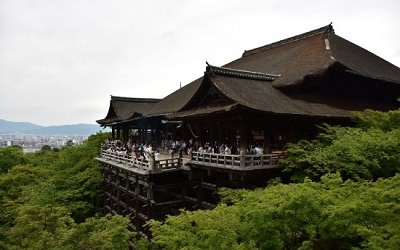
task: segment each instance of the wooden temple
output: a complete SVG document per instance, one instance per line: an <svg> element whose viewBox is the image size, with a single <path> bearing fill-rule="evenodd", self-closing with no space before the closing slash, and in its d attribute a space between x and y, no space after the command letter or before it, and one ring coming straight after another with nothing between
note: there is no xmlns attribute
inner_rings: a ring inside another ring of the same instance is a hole
<svg viewBox="0 0 400 250"><path fill-rule="evenodd" d="M205 153L194 150L185 158L178 154L175 158L156 161L152 158L143 163L129 158L120 159L104 152L97 159L104 166L104 207L106 212L131 215L133 229L146 235L145 222L150 218L162 219L168 214L177 214L180 208L191 209L212 208L218 201L217 191L220 187L241 188L264 187L269 179L280 176L279 159L284 151L286 143L311 138L318 132L317 125L324 123L342 125L351 125L354 112L369 109L384 111L395 110L400 107L400 68L335 34L332 24L258 48L245 51L240 58L220 67L207 64L204 75L162 99L144 99L111 97L110 108L106 118L97 121L100 125L109 127L117 131L121 130L123 135L113 133L113 137L125 140L133 133L142 141L150 141L156 145L165 140L195 140L200 145L207 143L226 144L237 147L233 154ZM250 145L258 145L264 149L261 155L248 154Z"/></svg>
<svg viewBox="0 0 400 250"><path fill-rule="evenodd" d="M112 131L112 137L122 139L123 141L127 141L129 136L133 136L133 132L137 140L145 141L148 139L152 139L151 136L156 133L157 124L152 124L147 121L144 124L142 117L144 113L150 109L153 104L158 102L161 99L149 98L133 98L127 97L111 96L111 98L108 112L105 118L96 121L99 125L106 127L111 127ZM149 136L147 129L151 129L150 133L150 138L146 138Z"/></svg>

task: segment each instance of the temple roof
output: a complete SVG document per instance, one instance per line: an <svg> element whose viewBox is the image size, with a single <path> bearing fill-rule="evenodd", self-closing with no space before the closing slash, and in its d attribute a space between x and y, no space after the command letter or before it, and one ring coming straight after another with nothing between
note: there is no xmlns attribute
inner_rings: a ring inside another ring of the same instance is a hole
<svg viewBox="0 0 400 250"><path fill-rule="evenodd" d="M177 112L170 114L168 118L179 118L206 115L213 113L228 111L238 108L245 108L269 113L311 116L338 117L350 117L354 109L348 110L341 106L329 105L324 102L314 103L307 102L297 99L291 98L272 86L271 82L248 78L238 78L233 76L221 75L216 74L212 75L206 73L205 81L213 87L219 90L227 99L231 100L231 102L219 106L199 107L190 104L191 108L184 108ZM363 110L365 107L356 110ZM205 87L205 82L201 87Z"/></svg>
<svg viewBox="0 0 400 250"><path fill-rule="evenodd" d="M197 91L201 84L204 77L201 77L186 85L162 99L160 102L152 106L145 114L149 116L167 115L180 109L185 106L192 97Z"/></svg>
<svg viewBox="0 0 400 250"><path fill-rule="evenodd" d="M278 88L299 86L303 84L306 77L324 75L331 67L341 67L355 72L358 74L372 78L380 79L396 83L400 83L400 68L397 67L372 53L344 39L334 33L331 24L287 39L244 52L242 57L225 65L224 67L280 75L272 85Z"/></svg>
<svg viewBox="0 0 400 250"><path fill-rule="evenodd" d="M111 96L111 98L108 112L105 118L95 121L101 125L105 125L110 123L122 121L133 117L134 116L138 116L143 114L151 108L151 106L160 101L160 99L146 98L135 98L115 96Z"/></svg>
<svg viewBox="0 0 400 250"><path fill-rule="evenodd" d="M274 81L277 77L281 76L279 75L262 73L258 72L248 71L244 70L234 69L223 67L219 67L213 66L207 63L206 72L213 74L223 75L228 76L258 80L267 81Z"/></svg>
<svg viewBox="0 0 400 250"><path fill-rule="evenodd" d="M366 108L371 102L358 105L356 100L342 100L349 105L337 105L337 99L330 102L321 100L326 97L318 97L322 102L308 102L304 100L292 98L283 92L287 88L299 87L305 84L307 78L318 76L323 76L333 69L395 84L400 84L400 68L390 63L370 52L336 35L331 24L326 26L276 42L253 49L245 51L241 57L221 67L217 67L207 64L205 75L211 76L212 82L225 96L243 106L262 111L268 112L287 113L303 115L350 116L352 107ZM203 82L203 76L167 96L149 110L146 115L167 115L178 111L183 112L185 108L194 106L188 104L201 87ZM191 113L186 110L187 114Z"/></svg>
<svg viewBox="0 0 400 250"><path fill-rule="evenodd" d="M329 25L319 28L291 37L282 40L269 44L256 48L249 50L245 50L243 54L243 57L254 54L273 48L285 45L289 43L308 38L314 36L322 34L330 33L334 34L334 30L332 25L330 23Z"/></svg>

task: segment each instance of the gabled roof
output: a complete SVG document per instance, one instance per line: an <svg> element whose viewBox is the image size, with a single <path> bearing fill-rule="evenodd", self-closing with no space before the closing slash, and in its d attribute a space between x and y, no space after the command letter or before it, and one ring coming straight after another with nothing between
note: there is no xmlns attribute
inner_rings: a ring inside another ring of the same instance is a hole
<svg viewBox="0 0 400 250"><path fill-rule="evenodd" d="M330 48L332 52L332 55L336 61L350 70L360 75L372 78L379 79L395 83L400 84L400 68L383 59L372 53L356 45L337 35L332 35L329 39Z"/></svg>
<svg viewBox="0 0 400 250"><path fill-rule="evenodd" d="M160 101L160 99L148 98L131 98L127 97L111 96L111 98L108 112L105 118L95 121L101 125L104 125L125 120L133 117L138 116L143 114L151 108L151 106Z"/></svg>
<svg viewBox="0 0 400 250"><path fill-rule="evenodd" d="M210 76L211 82L224 95L238 104L246 107L266 112L287 113L303 115L313 115L347 117L351 115L351 109L355 107L363 108L373 103L360 103L356 100L343 100L338 103L338 99L327 102L309 102L301 99L296 99L281 92L286 88L298 87L306 84L306 80L311 77L328 75L328 73L337 70L395 84L400 84L400 68L364 49L336 35L331 24L326 26L270 44L243 52L242 57L221 67L208 66L205 76ZM167 115L180 111L189 116L192 105L188 105L202 86L204 77L202 77L169 95L151 108L146 114L151 116L156 115ZM214 112L218 109L214 107L209 112ZM197 116L201 111L196 111Z"/></svg>
<svg viewBox="0 0 400 250"><path fill-rule="evenodd" d="M202 83L203 77L201 77L190 83L186 85L162 99L159 103L154 104L144 115L150 116L167 115L180 109L184 107L198 89Z"/></svg>
<svg viewBox="0 0 400 250"><path fill-rule="evenodd" d="M348 110L332 105L328 105L321 103L311 103L291 98L279 90L272 86L272 80L254 78L251 73L245 77L237 77L234 72L240 73L240 71L230 69L231 74L226 74L216 70L207 69L204 78L204 83L200 86L199 91L203 88L216 88L225 98L230 100L230 102L217 106L203 107L199 108L192 104L190 102L195 102L197 98L193 98L183 109L168 116L171 118L178 118L199 116L214 113L229 111L238 108L243 108L255 110L263 112L281 114L290 114L308 116L350 117L353 110Z"/></svg>
<svg viewBox="0 0 400 250"><path fill-rule="evenodd" d="M285 87L292 87L302 84L305 77L310 76L323 75L330 67L344 67L361 75L373 78L382 79L391 82L400 83L400 68L397 67L372 53L346 40L335 34L332 25L328 25L296 36L244 52L242 57L232 62L228 63L225 67L237 69L276 74L282 75L274 82L273 86L278 88Z"/></svg>

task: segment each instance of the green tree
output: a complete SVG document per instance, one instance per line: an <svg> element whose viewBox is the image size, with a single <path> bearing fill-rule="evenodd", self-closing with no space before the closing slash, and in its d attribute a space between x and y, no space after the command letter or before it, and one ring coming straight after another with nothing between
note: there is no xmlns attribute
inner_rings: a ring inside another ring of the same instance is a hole
<svg viewBox="0 0 400 250"><path fill-rule="evenodd" d="M26 248L33 249L127 249L132 234L127 230L128 218L124 218L120 216L113 216L89 218L85 221L78 224L70 217L70 213L67 207L61 205L58 201L60 197L54 185L44 182L37 185L26 187L20 200L24 201L17 208L17 215L13 225L7 233L8 245L8 249L22 249Z"/></svg>
<svg viewBox="0 0 400 250"><path fill-rule="evenodd" d="M322 127L323 132L319 134L315 140L307 141L303 140L295 144L290 144L288 148L286 157L282 162L285 167L285 171L289 173L294 181L301 181L306 177L317 181L323 174L340 172L343 178L356 180L361 179L375 180L381 177L388 177L393 176L400 171L400 127L398 122L400 119L400 111L394 111L387 113L372 111L366 111L366 113L356 115L355 119L359 127L354 128L330 126L326 125Z"/></svg>
<svg viewBox="0 0 400 250"><path fill-rule="evenodd" d="M26 164L29 162L27 157L24 154L21 148L19 147L6 147L4 148L0 148L0 174L7 172L10 168L16 165L21 164Z"/></svg>
<svg viewBox="0 0 400 250"><path fill-rule="evenodd" d="M391 131L395 129L400 129L400 110L396 110L385 112L370 110L366 110L363 112L356 112L353 120L357 123L358 127L362 128L366 130L372 128L378 129L386 132Z"/></svg>
<svg viewBox="0 0 400 250"><path fill-rule="evenodd" d="M119 216L97 216L96 206L99 198L101 179L100 166L94 159L99 153L101 143L110 135L107 134L98 134L90 137L81 145L74 147L66 147L56 151L46 150L24 155L20 152L28 160L24 161L17 160L9 161L10 157L6 157L8 171L0 176L0 249L126 249L132 236L127 227L130 219ZM29 161L30 164L22 165Z"/></svg>
<svg viewBox="0 0 400 250"><path fill-rule="evenodd" d="M344 249L357 248L380 249L398 249L400 237L400 205L398 201L400 191L397 187L400 183L400 175L387 179L381 179L375 182L355 182L349 181L343 182L338 174L322 176L322 183L313 182L307 179L304 183L294 184L276 184L263 189L252 191L231 192L226 190L223 193L223 201L227 201L233 205L220 204L214 210L206 211L183 212L180 216L169 216L165 223L155 222L150 223L154 238L147 246L141 242L142 246L167 249Z"/></svg>
<svg viewBox="0 0 400 250"><path fill-rule="evenodd" d="M118 215L112 216L108 215L106 216L88 218L86 221L75 226L66 232L65 236L61 245L60 249L82 250L91 249L97 249L101 250L108 249L112 250L117 249L128 249L131 241L135 234L127 230L129 222L129 218L123 217Z"/></svg>
<svg viewBox="0 0 400 250"><path fill-rule="evenodd" d="M48 145L44 145L41 149L41 151L50 151L51 149L52 148Z"/></svg>

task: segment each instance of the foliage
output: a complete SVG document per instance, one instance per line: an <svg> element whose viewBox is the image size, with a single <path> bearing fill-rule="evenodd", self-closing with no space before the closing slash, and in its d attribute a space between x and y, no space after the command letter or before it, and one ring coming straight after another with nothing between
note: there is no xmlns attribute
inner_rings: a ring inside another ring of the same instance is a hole
<svg viewBox="0 0 400 250"><path fill-rule="evenodd" d="M255 191L242 191L238 200L238 192L232 192L233 198L224 198L230 202L235 201L233 205L220 204L214 210L189 212L185 211L180 215L168 217L165 223L154 221L150 223L154 239L148 245L165 249L348 249L354 247L358 248L387 249L397 249L400 243L400 205L398 201L400 194L398 187L400 183L400 175L387 179L381 179L376 182L355 182L349 181L343 182L338 174L322 176L322 182L318 183L307 180L303 183L297 184L279 184ZM225 190L224 196L230 196L229 192Z"/></svg>
<svg viewBox="0 0 400 250"><path fill-rule="evenodd" d="M9 146L10 147L0 148L0 174L5 173L13 166L20 164L25 164L29 162L27 157L24 154L21 148L17 147Z"/></svg>
<svg viewBox="0 0 400 250"><path fill-rule="evenodd" d="M38 152L24 155L19 149L10 148L0 149L0 164L9 171L0 176L0 249L101 249L119 249L128 248L129 240L132 236L127 229L129 219L118 216L110 216L102 217L96 216L96 207L99 197L101 179L100 166L94 159L99 153L100 145L109 134L98 134L90 137L83 144L76 147L69 145L59 150L49 150L43 149Z"/></svg>
<svg viewBox="0 0 400 250"><path fill-rule="evenodd" d="M61 245L61 249L81 250L92 249L108 249L112 250L117 249L128 249L130 243L130 239L135 235L127 230L129 219L118 215L112 216L108 215L106 216L89 218L84 222L77 225L68 231L65 236Z"/></svg>
<svg viewBox="0 0 400 250"><path fill-rule="evenodd" d="M306 177L317 181L323 174L340 172L343 178L356 180L361 179L375 180L381 177L390 177L399 172L400 168L400 122L400 111L392 111L388 113L384 113L375 111L367 111L363 114L360 113L356 115L355 120L359 126L355 128L331 126L326 125L322 126L323 132L319 134L315 140L308 141L303 140L295 144L290 144L288 148L286 157L282 162L285 167L285 171L292 175L292 180L301 182Z"/></svg>
<svg viewBox="0 0 400 250"><path fill-rule="evenodd" d="M359 125L357 126L364 129L375 128L387 132L396 129L400 129L400 110L396 110L392 111L384 112L370 110L366 110L361 113L359 112L355 113L354 121Z"/></svg>
<svg viewBox="0 0 400 250"><path fill-rule="evenodd" d="M48 145L44 145L41 149L41 151L50 151L51 149L52 148Z"/></svg>

